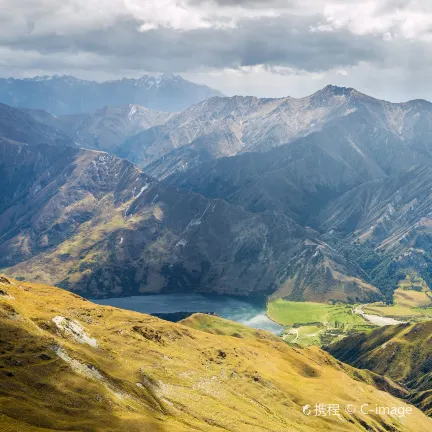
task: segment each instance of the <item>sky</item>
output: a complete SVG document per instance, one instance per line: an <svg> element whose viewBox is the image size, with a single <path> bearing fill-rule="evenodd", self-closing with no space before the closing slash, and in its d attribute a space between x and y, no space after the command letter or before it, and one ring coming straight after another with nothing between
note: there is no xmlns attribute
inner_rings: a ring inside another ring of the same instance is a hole
<svg viewBox="0 0 432 432"><path fill-rule="evenodd" d="M253 95L261 97L305 96L329 84L352 87L374 96L393 101L421 98L432 100L432 1L428 0L209 0L0 0L0 77L29 77L37 75L70 74L80 78L102 80L165 73L179 74L185 78L214 87L228 95Z"/></svg>

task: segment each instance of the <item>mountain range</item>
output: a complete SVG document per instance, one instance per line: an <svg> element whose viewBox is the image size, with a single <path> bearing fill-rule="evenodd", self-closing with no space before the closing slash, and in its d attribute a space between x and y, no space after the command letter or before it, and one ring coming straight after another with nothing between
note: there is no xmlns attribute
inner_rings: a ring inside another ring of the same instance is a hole
<svg viewBox="0 0 432 432"><path fill-rule="evenodd" d="M23 79L6 78L0 79L0 102L19 108L41 109L56 115L66 115L92 112L104 106L110 106L135 104L142 105L155 110L175 112L183 110L194 104L213 96L221 96L221 93L206 86L196 84L174 75L162 75L158 77L145 75L137 79L129 79L115 80L103 82L89 81L78 79L72 76L46 76Z"/></svg>
<svg viewBox="0 0 432 432"><path fill-rule="evenodd" d="M0 217L0 266L12 274L56 284L94 296L190 290L241 295L278 295L295 300L366 300L385 296L390 302L401 271L413 268L430 282L431 255L430 162L432 155L432 103L420 100L397 104L378 100L350 88L329 86L306 98L259 99L252 97L214 97L194 105L180 113L157 112L137 105L101 107L95 111L72 116L55 116L40 110L24 110L21 114L52 134L68 135L71 143L52 151L50 141L31 143L24 137L3 142L2 187L12 191L4 197ZM20 122L11 118L3 130L19 130ZM83 149L105 150L112 154Z"/></svg>
<svg viewBox="0 0 432 432"><path fill-rule="evenodd" d="M26 143L31 144L46 144L54 146L77 146L72 138L54 126L38 121L34 116L23 111L0 103L0 139ZM7 163L7 159L1 162Z"/></svg>
<svg viewBox="0 0 432 432"><path fill-rule="evenodd" d="M137 167L126 161L105 153L63 146L31 145L5 141L0 143L2 156L10 165L0 164L0 188L10 192L4 196L0 212L0 267L9 267L8 272L35 280L52 281L67 288L80 291L89 296L105 296L190 290L241 295L268 295L281 288L294 290L298 298L316 298L365 300L379 296L377 290L361 280L362 271L323 242L314 230L304 227L282 214L271 211L256 214L220 199L209 199L188 190L165 186L141 172Z"/></svg>
<svg viewBox="0 0 432 432"><path fill-rule="evenodd" d="M376 175L394 172L420 162L425 155L431 156L431 145L429 141L432 121L432 104L425 101L412 101L407 103L395 104L375 99L350 88L328 86L310 96L299 99L289 97L278 99L261 99L250 97L214 98L193 106L183 112L172 117L167 123L142 132L119 146L117 154L134 162L156 177L163 178L177 170L189 170L196 164L206 161L247 152L264 152L289 143L323 130L339 128L338 135L347 140L344 150L358 153L357 157Z"/></svg>

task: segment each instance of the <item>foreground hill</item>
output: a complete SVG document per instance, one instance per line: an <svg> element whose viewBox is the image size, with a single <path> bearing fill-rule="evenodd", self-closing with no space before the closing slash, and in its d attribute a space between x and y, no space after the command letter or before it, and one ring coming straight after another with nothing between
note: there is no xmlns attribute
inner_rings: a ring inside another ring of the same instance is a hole
<svg viewBox="0 0 432 432"><path fill-rule="evenodd" d="M127 79L99 82L82 80L71 76L48 76L23 79L0 79L0 102L13 106L21 108L41 109L56 115L63 115L83 113L90 113L104 106L112 106L134 104L142 105L155 110L175 112L184 110L191 105L202 101L214 96L221 96L221 93L206 86L195 84L178 76L163 75L159 77L146 76L136 79Z"/></svg>
<svg viewBox="0 0 432 432"><path fill-rule="evenodd" d="M98 306L75 295L52 287L15 281L2 277L0 281L0 403L1 408L0 429L10 432L48 432L70 430L93 432L135 432L246 431L373 431L428 432L432 426L432 420L413 407L413 413L402 418L381 414L376 415L348 414L342 408L347 404L407 407L405 403L371 385L379 379L372 374L357 371L337 361L319 349L294 349L272 337L246 338L212 334L144 315L109 307ZM306 416L301 412L304 405L317 403L341 404L340 416Z"/></svg>
<svg viewBox="0 0 432 432"><path fill-rule="evenodd" d="M337 343L328 347L329 352L337 358L354 366L360 368L368 369L382 375L388 376L406 386L411 392L409 398L418 406L432 416L432 321L421 323L382 327L367 335L361 334L348 337Z"/></svg>

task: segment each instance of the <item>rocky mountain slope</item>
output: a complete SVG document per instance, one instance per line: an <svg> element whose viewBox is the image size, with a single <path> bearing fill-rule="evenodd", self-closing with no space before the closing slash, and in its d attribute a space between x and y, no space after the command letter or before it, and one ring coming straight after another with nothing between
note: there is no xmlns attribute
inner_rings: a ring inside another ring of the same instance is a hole
<svg viewBox="0 0 432 432"><path fill-rule="evenodd" d="M410 416L397 417L386 414L365 415L358 411L350 415L343 409L347 404L409 408L405 402L375 388L383 385L398 390L391 382L369 372L358 371L336 360L318 348L304 349L292 348L272 335L245 328L243 332L247 337L216 335L194 329L197 319L189 327L160 320L156 318L115 308L98 306L75 295L49 286L21 282L0 277L0 400L1 406L0 429L11 432L50 432L68 430L84 430L90 432L139 432L238 431L353 431L428 432L432 426L432 420L413 407ZM321 416L303 415L303 407L310 404L311 408L322 401L340 405L340 415ZM229 329L229 323L219 319L221 326Z"/></svg>
<svg viewBox="0 0 432 432"><path fill-rule="evenodd" d="M62 116L55 118L42 111L32 112L33 117L49 125L61 121L62 128L87 145L113 150L116 142L139 128L148 127L115 149L116 153L146 165L146 173L164 180L158 184L131 165L111 156L83 151L44 161L64 174L59 178L49 170L39 182L40 155L28 155L28 161L18 162L19 172L29 172L35 189L23 189L20 204L14 191L12 200L5 199L0 248L9 251L0 264L18 275L43 279L42 268L51 268L46 281L100 295L124 292L124 285L132 292L157 292L170 290L199 289L227 293L277 293L293 300L365 299L376 293L370 285L376 285L390 302L401 270L413 269L431 284L430 223L429 198L432 122L432 104L422 101L395 104L377 100L351 89L329 86L309 97L301 99L213 98L178 114L169 115L131 106L101 109L92 115ZM4 151L5 164L19 159L16 151ZM148 214L150 208L158 208L155 225L150 228ZM6 175L3 181L10 188L16 179ZM280 132L276 141L272 134L276 129Z"/></svg>
<svg viewBox="0 0 432 432"><path fill-rule="evenodd" d="M80 147L111 152L120 144L130 137L135 135L140 132L153 126L165 123L172 115L171 113L157 111L149 109L139 105L131 104L120 106L105 106L89 114L82 114L55 116L43 110L35 110L27 109L26 111L39 121L48 125L55 127L74 139Z"/></svg>
<svg viewBox="0 0 432 432"><path fill-rule="evenodd" d="M432 287L432 205L431 198L432 171L429 164L415 166L401 174L366 183L348 192L329 204L318 216L318 223L321 231L329 233L326 237L332 243L338 243L341 249L346 250L345 257L357 261L361 260L363 269L372 275L370 280L388 285L389 297L397 285L399 274L403 277L409 269L415 270L424 278L428 285Z"/></svg>
<svg viewBox="0 0 432 432"><path fill-rule="evenodd" d="M427 220L431 215L432 198L430 194L430 187L432 183L432 170L429 164L415 166L400 174L369 182L351 190L333 202L319 215L319 223L323 230L335 230L347 233L352 233L356 238L369 239L376 244L380 244L385 240L388 247L394 246L415 228L427 230ZM393 242L386 240L390 237L393 238ZM398 225L397 231L395 225Z"/></svg>
<svg viewBox="0 0 432 432"><path fill-rule="evenodd" d="M41 109L56 115L63 115L83 113L90 113L104 106L115 106L133 104L142 105L150 109L173 112L184 110L191 105L202 101L214 96L221 96L221 93L202 85L198 85L183 79L179 76L163 75L159 77L145 76L138 79L126 79L103 82L87 81L68 76L37 77L28 79L0 79L0 102L13 106L21 108Z"/></svg>
<svg viewBox="0 0 432 432"><path fill-rule="evenodd" d="M347 191L366 182L387 177L393 172L401 172L412 167L416 162L427 161L426 157L421 158L417 153L408 149L404 151L404 142L399 138L392 140L386 131L375 126L369 114L365 113L352 113L336 121L322 130L265 153L248 153L204 163L185 171L175 173L165 179L165 183L193 190L208 196L223 198L231 202L244 206L252 211L260 211L264 208L276 209L308 223L313 223L313 219L321 209ZM148 172L153 172L157 167L156 162L151 168ZM379 146L376 139L377 134L381 137ZM383 147L386 142L387 148L385 153Z"/></svg>
<svg viewBox="0 0 432 432"><path fill-rule="evenodd" d="M316 299L365 300L379 297L377 290L361 280L363 272L330 248L315 231L302 227L284 215L269 211L255 214L221 200L211 200L189 191L164 186L144 174L132 164L104 153L67 147L31 146L3 141L0 155L11 164L0 166L0 188L10 191L2 199L0 211L0 266L9 268L8 273L58 284L91 296L105 296L190 290L241 295L264 295L282 289L285 295L298 299Z"/></svg>
<svg viewBox="0 0 432 432"><path fill-rule="evenodd" d="M25 142L29 144L45 144L63 146L76 146L75 142L66 134L54 126L51 126L39 121L29 114L18 109L0 103L0 139L21 142Z"/></svg>
<svg viewBox="0 0 432 432"><path fill-rule="evenodd" d="M405 324L380 328L368 335L364 334L354 335L328 347L329 352L339 359L356 367L373 371L381 375L386 375L406 386L410 391L409 399L432 417L432 321L416 324Z"/></svg>
<svg viewBox="0 0 432 432"><path fill-rule="evenodd" d="M175 171L188 169L202 162L245 152L262 152L294 141L342 120L342 127L349 127L349 121L366 130L358 129L355 135L345 134L351 149L358 152L358 158L374 158L369 164L378 162L389 173L406 166L413 161L418 163L424 156L431 158L432 150L429 138L432 133L432 104L425 101L413 101L401 104L395 104L375 99L351 89L328 86L313 95L299 99L288 97L280 99L261 99L250 97L214 98L193 106L174 117L165 124L140 133L128 140L118 148L117 154L143 167L153 176L163 178ZM367 134L368 154L362 154L365 143L361 134Z"/></svg>
<svg viewBox="0 0 432 432"><path fill-rule="evenodd" d="M200 154L183 147L148 165L145 170L157 177L164 178L163 184L194 191L212 199L219 198L257 213L270 209L288 216L301 225L311 226L322 233L327 241L347 259L358 263L368 275L367 280L381 289L390 301L397 285L399 270L411 269L418 272L432 285L430 243L430 172L432 133L431 104L423 101L414 101L404 104L391 104L368 97L350 89L327 88L324 94L333 98L342 94L349 110L327 122L320 130L264 153L248 152L225 158L203 161ZM192 156L195 162L183 166L182 155Z"/></svg>

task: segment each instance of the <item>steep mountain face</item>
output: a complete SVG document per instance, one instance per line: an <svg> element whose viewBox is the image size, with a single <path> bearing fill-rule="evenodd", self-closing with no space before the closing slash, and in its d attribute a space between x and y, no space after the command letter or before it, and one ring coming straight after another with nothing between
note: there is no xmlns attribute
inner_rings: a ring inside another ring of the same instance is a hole
<svg viewBox="0 0 432 432"><path fill-rule="evenodd" d="M396 136L392 141L387 132L374 126L368 113L352 113L336 121L319 132L297 140L291 144L282 146L265 153L249 153L202 164L183 172L177 172L165 179L165 183L193 190L207 196L224 198L230 202L241 205L252 211L260 212L265 208L281 211L299 221L310 223L319 210L346 191L365 182L385 177L394 170L410 168L418 156L414 151L403 151L403 142ZM382 148L377 145L377 135L388 144L388 152L384 153ZM154 164L149 171L153 172L158 167Z"/></svg>
<svg viewBox="0 0 432 432"><path fill-rule="evenodd" d="M390 297L398 282L397 276L399 271L403 274L408 269L416 270L432 287L432 197L431 193L432 171L429 164L416 166L400 174L364 184L348 192L327 206L318 216L318 222L322 231L332 233L327 237L335 239L347 252L346 256L352 259L366 255L370 257L364 261L363 268L371 274L371 280L386 280Z"/></svg>
<svg viewBox="0 0 432 432"><path fill-rule="evenodd" d="M213 199L220 198L257 214L268 209L287 215L303 226L311 226L322 233L325 239L349 261L358 263L367 275L367 280L380 288L390 302L400 274L409 269L417 271L428 283L432 284L430 243L430 192L431 176L430 172L432 136L431 104L423 101L414 101L404 104L393 104L373 99L349 89L326 88L320 100L326 105L329 96L343 98L347 109L342 116L330 119L320 130L264 153L248 152L216 160L204 150L197 152L186 146L177 149L147 166L146 171L163 180L163 184L191 190ZM193 163L184 163L183 156L190 157Z"/></svg>
<svg viewBox="0 0 432 432"><path fill-rule="evenodd" d="M262 152L297 140L347 117L352 121L359 121L367 131L370 150L387 171L392 172L408 165L411 160L420 162L424 156L430 158L432 154L431 146L426 138L432 137L432 104L425 101L413 101L402 104L395 104L374 99L351 89L329 86L306 98L259 99L251 97L215 98L196 105L174 117L164 125L143 132L128 140L118 148L116 153L143 167L154 176L162 179L175 171L188 169L201 162L245 152ZM348 136L350 146L361 154L362 142L358 148L357 136ZM348 126L344 119L344 127Z"/></svg>
<svg viewBox="0 0 432 432"><path fill-rule="evenodd" d="M84 430L90 432L188 432L192 430L254 432L264 431L328 431L337 432L383 430L398 432L428 432L432 427L432 420L415 408L377 388L387 387L403 395L403 391L389 380L367 371L360 371L337 361L319 348L303 349L292 348L272 335L243 327L212 316L212 327L225 329L217 335L199 331L193 328L203 320L199 315L183 325L166 322L153 317L115 308L98 306L75 295L49 286L20 282L0 276L0 389L2 400L1 430L17 432ZM412 413L402 418L383 413L365 415L359 411L360 406L367 403L373 406L412 408ZM340 405L339 415L321 416L303 414L303 407L309 404L312 408L320 400ZM349 404L354 405L358 410L350 415L343 408ZM230 336L230 326L235 328L237 336Z"/></svg>
<svg viewBox="0 0 432 432"><path fill-rule="evenodd" d="M92 296L103 296L192 290L240 295L264 295L282 289L287 297L299 299L317 299L364 300L379 297L377 290L361 280L363 273L324 243L315 231L300 226L284 215L268 211L256 215L222 200L210 200L192 192L163 186L150 178L128 162L103 153L65 147L57 148L2 142L1 152L4 162L0 167L1 188L10 192L3 197L0 218L0 267L9 267L8 272L34 280L51 281Z"/></svg>
<svg viewBox="0 0 432 432"><path fill-rule="evenodd" d="M90 113L104 106L113 106L133 104L142 105L150 109L173 112L181 111L194 104L215 96L221 96L221 93L202 85L198 85L185 80L178 76L163 75L160 77L144 76L138 79L124 79L115 81L99 82L81 80L70 76L37 77L30 79L0 79L0 102L13 106L21 108L41 109L56 115L63 115L83 113Z"/></svg>
<svg viewBox="0 0 432 432"><path fill-rule="evenodd" d="M39 121L29 114L22 111L0 103L0 139L3 139L20 142L25 142L29 144L46 144L60 146L76 146L75 142L67 135L55 127L54 125L50 126Z"/></svg>
<svg viewBox="0 0 432 432"><path fill-rule="evenodd" d="M427 220L431 215L432 198L430 192L432 181L432 170L429 164L415 166L402 173L364 184L348 192L330 204L319 216L319 223L323 230L335 230L347 233L352 233L356 238L369 239L376 244L380 244L385 241L388 248L403 240L411 230L416 229L427 228ZM394 241L387 240L390 236Z"/></svg>
<svg viewBox="0 0 432 432"><path fill-rule="evenodd" d="M133 187L139 188L152 181L126 161L110 157L106 154L67 147L31 146L25 144L2 141L1 146L1 189L7 192L2 198L1 219L2 265L6 265L27 259L42 249L56 246L75 232L77 228L93 216L96 203L107 194L112 194L112 200L117 202L125 198L122 194L130 194Z"/></svg>
<svg viewBox="0 0 432 432"><path fill-rule="evenodd" d="M85 114L58 116L54 116L46 112L39 110L25 110L39 121L48 125L51 125L63 131L70 136L82 147L86 148L111 152L120 144L130 137L144 130L157 125L165 123L172 115L171 113L156 111L148 109L142 106L130 104L122 106L109 106L103 107L90 114Z"/></svg>
<svg viewBox="0 0 432 432"><path fill-rule="evenodd" d="M58 124L84 146L113 150L117 142L140 128L148 128L115 149L117 153L147 165L147 174L164 179L160 184L128 163L102 153L65 149L52 160L47 150L35 155L30 147L3 142L5 190L17 183L19 194L12 190L4 193L0 250L5 252L0 264L15 274L53 282L94 295L106 296L114 293L159 292L173 290L197 290L236 294L277 293L293 300L363 300L377 295L370 283L375 284L391 300L398 269L413 268L430 284L430 202L428 165L431 159L431 104L423 101L395 104L376 100L350 89L329 87L305 99L213 98L172 116L131 105L98 110L91 115L53 116L43 111L27 111L35 124L54 130L52 126ZM369 238L367 253L375 260L373 269L361 259L353 245L362 244ZM128 155L128 144L143 136L146 142ZM279 141L270 137L276 123L285 128ZM20 151L27 155L20 164ZM50 269L45 277L41 269Z"/></svg>
<svg viewBox="0 0 432 432"><path fill-rule="evenodd" d="M370 370L378 374L388 376L406 386L410 391L409 399L429 415L432 417L432 321L416 324L406 324L395 326L387 326L376 330L370 334L361 334L348 337L326 349L337 358L356 367Z"/></svg>

